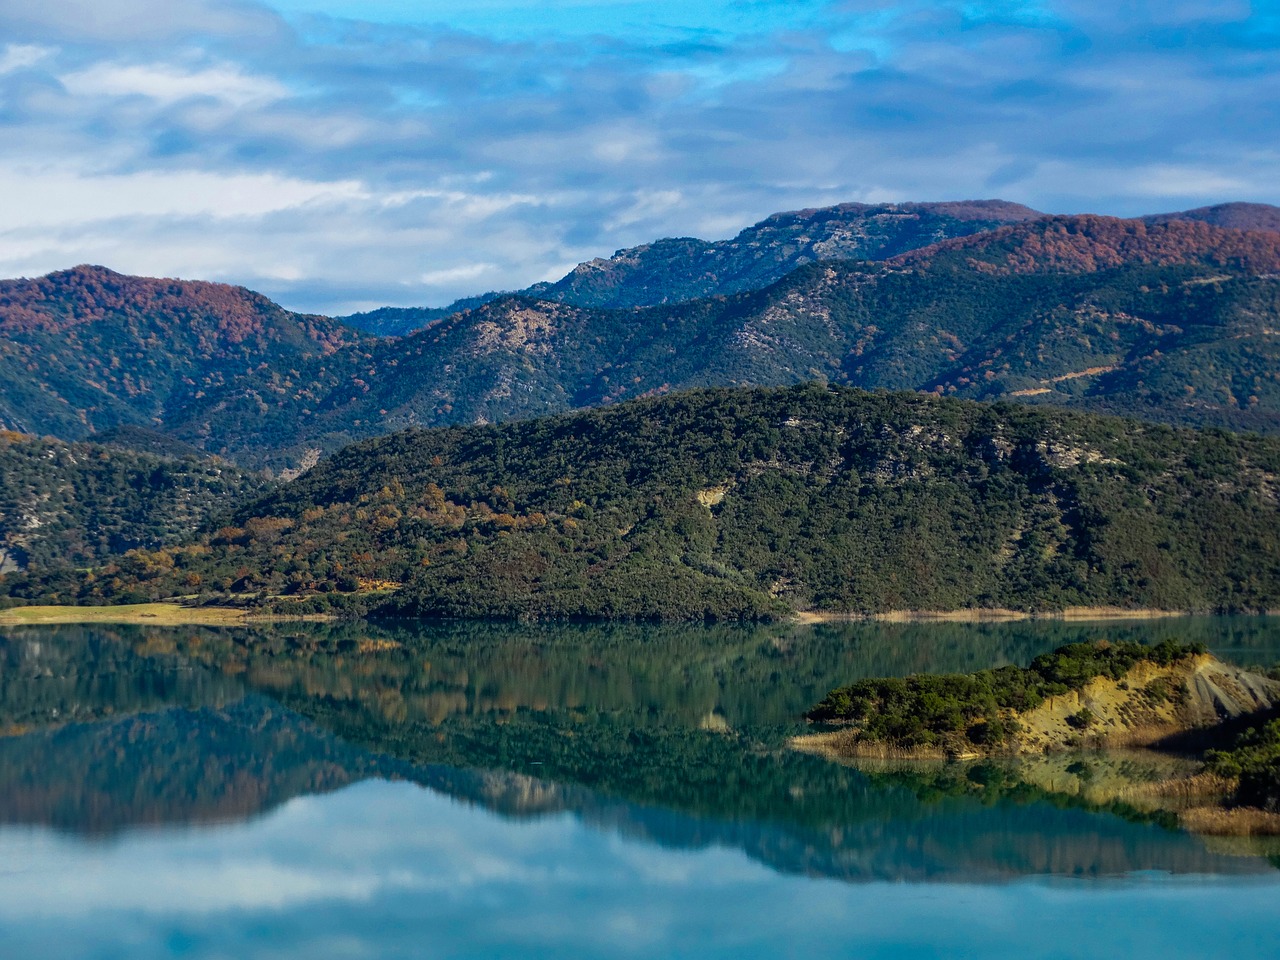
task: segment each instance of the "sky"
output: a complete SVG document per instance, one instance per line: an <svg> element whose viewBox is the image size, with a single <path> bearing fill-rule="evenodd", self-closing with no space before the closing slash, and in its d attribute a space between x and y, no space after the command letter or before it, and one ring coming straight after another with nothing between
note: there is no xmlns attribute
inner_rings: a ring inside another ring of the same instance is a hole
<svg viewBox="0 0 1280 960"><path fill-rule="evenodd" d="M339 314L384 305L442 305L457 297L557 278L578 262L664 236L726 237L776 211L836 203L1002 198L1047 211L1138 215L1235 200L1280 203L1280 0L1038 0L647 0L365 0L0 0L0 277L33 276L87 262L130 273L235 282L263 291L293 309Z"/></svg>

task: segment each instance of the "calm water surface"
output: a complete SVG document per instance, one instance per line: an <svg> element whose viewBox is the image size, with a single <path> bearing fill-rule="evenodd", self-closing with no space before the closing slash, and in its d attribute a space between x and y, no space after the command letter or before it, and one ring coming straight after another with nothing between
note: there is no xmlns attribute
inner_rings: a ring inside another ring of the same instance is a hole
<svg viewBox="0 0 1280 960"><path fill-rule="evenodd" d="M1280 856L1264 847L1200 840L1129 813L1002 782L979 771L944 778L866 774L784 749L801 713L833 686L862 676L967 670L1028 660L1063 643L1083 639L1198 639L1237 663L1280 661L1280 624L1270 620L1210 619L1088 626L1054 624L711 628L312 625L258 630L68 627L0 631L0 956L7 957L1031 957L1269 957L1280 949Z"/></svg>

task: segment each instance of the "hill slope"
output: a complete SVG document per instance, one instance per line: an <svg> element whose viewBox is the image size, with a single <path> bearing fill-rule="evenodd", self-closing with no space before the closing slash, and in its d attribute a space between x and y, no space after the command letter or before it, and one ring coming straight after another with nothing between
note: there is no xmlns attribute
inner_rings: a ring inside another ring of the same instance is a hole
<svg viewBox="0 0 1280 960"><path fill-rule="evenodd" d="M1174 213L1154 215L1142 218L1149 223L1158 223L1173 220L1196 220L1222 227L1250 230L1280 232L1280 207L1267 204L1239 202L1231 202Z"/></svg>
<svg viewBox="0 0 1280 960"><path fill-rule="evenodd" d="M209 283L129 277L98 267L83 266L32 280L0 281L0 400L0 428L78 439L123 424L154 426L168 420L189 399L265 365L284 372L305 357L321 357L358 342L361 335L331 319L291 314L261 295L241 288Z"/></svg>
<svg viewBox="0 0 1280 960"><path fill-rule="evenodd" d="M67 443L0 432L0 572L27 566L93 565L134 548L157 548L187 539L212 512L261 494L265 483L225 462L194 456L168 457L86 443Z"/></svg>
<svg viewBox="0 0 1280 960"><path fill-rule="evenodd" d="M1086 745L1111 747L1148 746L1189 731L1213 727L1226 719L1262 714L1280 705L1280 680L1219 661L1198 647L1166 643L1152 647L1134 643L1072 644L1036 658L1027 669L1011 666L965 675L918 675L905 678L868 679L832 691L808 715L811 720L847 722L859 727L849 746L877 756L887 747L937 756L993 752L1041 754Z"/></svg>
<svg viewBox="0 0 1280 960"><path fill-rule="evenodd" d="M906 394L882 395L807 386L776 390L709 390L500 426L405 432L347 448L273 495L241 510L230 526L190 546L132 558L97 578L9 578L4 587L53 599L124 601L174 595L188 573L226 593L283 592L345 607L411 615L528 617L719 618L771 616L798 609L865 611L1003 606L1038 609L1091 605L1202 609L1258 609L1280 601L1280 520L1277 510L1280 440L1186 431L1014 405L992 406Z"/></svg>
<svg viewBox="0 0 1280 960"><path fill-rule="evenodd" d="M1273 718L1280 703L1280 679L1220 662L1201 647L1164 642L1152 647L1129 643L1072 644L1036 658L1027 669L1011 666L964 675L922 675L864 680L832 691L809 714L810 719L851 724L844 729L794 738L792 746L834 758L974 758L985 755L1032 757L1031 761L937 777L935 771L898 771L945 792L988 783L1013 787L1028 783L1050 791L1126 803L1128 808L1169 813L1195 832L1247 835L1280 834L1280 721ZM1204 764L1156 762L1130 754L1102 759L1093 750L1145 745L1196 753L1214 741L1223 747L1204 752ZM1092 750L1070 754L1072 762L1046 762L1047 755L1084 746Z"/></svg>

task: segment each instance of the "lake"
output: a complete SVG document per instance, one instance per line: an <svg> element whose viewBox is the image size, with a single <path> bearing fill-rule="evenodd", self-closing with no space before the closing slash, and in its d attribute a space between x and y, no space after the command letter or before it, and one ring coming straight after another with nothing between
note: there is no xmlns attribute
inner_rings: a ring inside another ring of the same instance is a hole
<svg viewBox="0 0 1280 960"><path fill-rule="evenodd" d="M1201 640L1223 658L1247 665L1280 661L1280 620L1255 618L1200 618L1131 623L884 624L730 627L301 624L247 629L70 626L0 629L0 956L56 958L623 957L1274 957L1280 940L1280 846L1197 838L1124 807L1002 782L974 767L942 777L854 769L785 748L806 710L832 687L861 677L1018 664L1077 640Z"/></svg>

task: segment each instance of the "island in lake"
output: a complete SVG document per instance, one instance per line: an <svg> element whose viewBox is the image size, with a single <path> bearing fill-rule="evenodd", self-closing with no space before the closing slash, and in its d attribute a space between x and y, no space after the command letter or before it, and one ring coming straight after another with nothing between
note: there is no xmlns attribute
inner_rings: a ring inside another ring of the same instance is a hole
<svg viewBox="0 0 1280 960"><path fill-rule="evenodd" d="M1165 641L1155 646L1127 643L1076 643L1038 657L1027 667L1008 666L971 673L867 679L831 691L808 715L811 721L839 724L838 728L793 739L796 748L843 759L881 761L876 770L913 776L912 761L1003 760L1013 783L1031 783L1051 791L1061 788L1054 774L1081 772L1100 759L1112 776L1092 790L1095 800L1124 801L1137 808L1172 812L1183 826L1196 832L1251 835L1280 835L1280 676L1229 665L1208 654L1203 646ZM1127 765L1141 769L1139 777L1119 775L1108 755L1137 748L1183 756L1188 762L1172 764L1154 754L1126 754ZM952 769L951 786L966 781ZM1064 765L1061 756L1076 751Z"/></svg>

